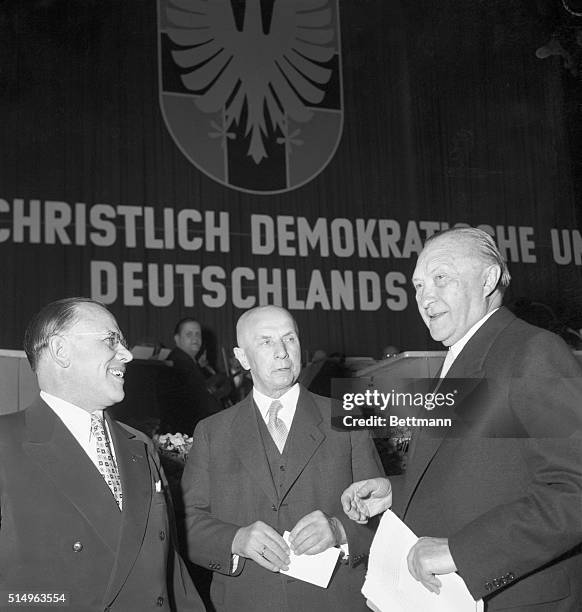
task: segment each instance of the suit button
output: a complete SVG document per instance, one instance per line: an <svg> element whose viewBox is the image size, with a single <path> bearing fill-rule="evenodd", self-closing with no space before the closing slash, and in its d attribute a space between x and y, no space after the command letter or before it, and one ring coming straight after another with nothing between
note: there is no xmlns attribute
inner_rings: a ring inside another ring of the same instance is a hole
<svg viewBox="0 0 582 612"><path fill-rule="evenodd" d="M164 604L164 598L160 596L161 597L158 597L156 602L157 606L162 607Z"/></svg>
<svg viewBox="0 0 582 612"><path fill-rule="evenodd" d="M285 465L280 465L280 469L281 471L285 471L286 469Z"/></svg>
<svg viewBox="0 0 582 612"><path fill-rule="evenodd" d="M160 540L165 540L166 536L166 534L164 530L160 530L159 535Z"/></svg>
<svg viewBox="0 0 582 612"><path fill-rule="evenodd" d="M489 591L492 590L493 586L492 585L489 581L485 583L485 589Z"/></svg>
<svg viewBox="0 0 582 612"><path fill-rule="evenodd" d="M73 551L76 552L81 552L83 549L83 545L80 541L76 541L72 546Z"/></svg>
<svg viewBox="0 0 582 612"><path fill-rule="evenodd" d="M272 508L272 510L276 512L277 510L276 504L275 506L273 503Z"/></svg>

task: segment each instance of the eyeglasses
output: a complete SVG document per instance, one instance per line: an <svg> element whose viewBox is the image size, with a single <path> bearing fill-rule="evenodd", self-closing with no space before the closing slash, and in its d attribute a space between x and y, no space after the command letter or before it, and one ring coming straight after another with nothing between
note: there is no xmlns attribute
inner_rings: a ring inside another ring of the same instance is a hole
<svg viewBox="0 0 582 612"><path fill-rule="evenodd" d="M128 350L129 348L127 341L121 333L116 331L112 331L104 335L104 332L69 332L70 335L77 335L79 336L88 335L105 336L101 338L103 340L110 350L114 351L118 349L120 345L124 348Z"/></svg>

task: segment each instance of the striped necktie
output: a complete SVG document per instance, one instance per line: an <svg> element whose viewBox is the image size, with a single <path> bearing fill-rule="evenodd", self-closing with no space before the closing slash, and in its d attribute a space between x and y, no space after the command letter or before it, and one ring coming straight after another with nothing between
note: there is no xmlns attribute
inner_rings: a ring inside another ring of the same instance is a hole
<svg viewBox="0 0 582 612"><path fill-rule="evenodd" d="M280 453L282 453L284 448L288 433L286 425L278 416L279 411L283 408L282 402L275 400L271 403L268 412L267 428Z"/></svg>
<svg viewBox="0 0 582 612"><path fill-rule="evenodd" d="M93 413L91 416L91 435L94 442L97 454L97 467L111 491L121 511L122 508L122 491L119 473L115 460L112 454L109 437L105 428L103 421L98 415Z"/></svg>

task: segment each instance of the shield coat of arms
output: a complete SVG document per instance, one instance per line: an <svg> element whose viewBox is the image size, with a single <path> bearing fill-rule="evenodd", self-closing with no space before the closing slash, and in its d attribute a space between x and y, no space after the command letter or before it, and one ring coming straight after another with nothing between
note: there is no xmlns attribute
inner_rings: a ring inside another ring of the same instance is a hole
<svg viewBox="0 0 582 612"><path fill-rule="evenodd" d="M341 56L338 0L158 0L159 72L160 105L167 128L184 155L200 170L218 182L241 191L258 194L282 193L303 185L319 174L331 160L340 141L343 123Z"/></svg>

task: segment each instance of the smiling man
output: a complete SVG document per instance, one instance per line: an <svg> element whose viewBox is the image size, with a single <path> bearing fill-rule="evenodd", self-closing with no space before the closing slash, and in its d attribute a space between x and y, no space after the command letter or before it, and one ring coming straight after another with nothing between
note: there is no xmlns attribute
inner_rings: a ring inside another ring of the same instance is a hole
<svg viewBox="0 0 582 612"><path fill-rule="evenodd" d="M68 298L48 304L31 321L25 334L25 349L41 390L39 399L24 411L0 416L0 609L25 609L30 593L35 596L30 609L37 609L41 604L66 607L77 612L131 612L149 609L203 611L203 606L175 549L173 518L167 504L166 482L150 440L139 432L112 420L105 410L124 398L124 372L132 357L113 315L101 304L88 298Z"/></svg>
<svg viewBox="0 0 582 612"><path fill-rule="evenodd" d="M310 393L296 382L300 371L301 352L296 322L286 310L271 305L248 310L238 320L235 354L243 367L251 372L254 390L242 402L199 423L195 431L193 447L182 480L185 503L190 560L215 571L210 592L217 611L245 612L334 611L354 612L367 609L360 591L364 579L365 559L373 534L370 526L353 524L343 516L339 495L359 475L381 475L383 471L373 444L367 432L337 432L332 430L330 400ZM290 553L312 555L335 546L343 546L347 552L326 589L279 573L288 567ZM290 548L282 536L285 531L290 531Z"/></svg>
<svg viewBox="0 0 582 612"><path fill-rule="evenodd" d="M433 338L449 348L441 373L440 391L457 393L453 427L445 433L413 432L409 464L403 477L392 478L394 509L420 538L408 555L408 570L428 589L438 593L441 584L438 575L459 572L475 600L484 599L486 612L509 610L516 612L569 612L582 609L582 414L582 369L564 342L554 334L521 321L502 305L503 294L510 281L510 274L492 237L477 228L450 229L427 240L412 276L419 311ZM354 484L342 496L346 512L357 521L384 509L390 504L390 487L381 479Z"/></svg>

